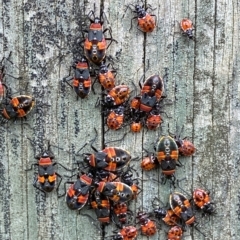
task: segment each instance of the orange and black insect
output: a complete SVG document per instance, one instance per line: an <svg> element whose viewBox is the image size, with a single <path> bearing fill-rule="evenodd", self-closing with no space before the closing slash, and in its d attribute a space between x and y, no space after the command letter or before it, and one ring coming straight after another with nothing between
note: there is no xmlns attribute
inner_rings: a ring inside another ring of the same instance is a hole
<svg viewBox="0 0 240 240"><path fill-rule="evenodd" d="M97 216L97 218L101 223L105 224L110 223L110 202L109 198L95 190L92 194L91 192L91 198L90 203L92 208L94 209Z"/></svg>
<svg viewBox="0 0 240 240"><path fill-rule="evenodd" d="M45 196L46 192L50 192L56 187L56 191L58 192L58 189L62 180L62 176L55 171L54 167L57 163L58 164L65 169L69 171L68 169L61 164L56 162L53 162L54 156L54 155L50 149L50 145L48 142L48 149L43 151L34 157L38 160L38 162L31 165L31 168L25 170L27 171L32 170L34 166L38 166L38 171L34 180L33 186L37 189L44 193ZM57 186L56 185L57 177L61 178ZM31 142L32 144L32 140L28 138Z"/></svg>
<svg viewBox="0 0 240 240"><path fill-rule="evenodd" d="M195 222L195 218L194 214L193 209L188 199L182 193L176 192L174 192L170 194L169 201L170 206L173 211L179 218L183 220L184 224L188 225L193 226L194 222Z"/></svg>
<svg viewBox="0 0 240 240"><path fill-rule="evenodd" d="M143 85L142 87L139 81L139 84L141 88L141 95L144 95L144 93L148 93L146 94L151 97L155 96L156 97L156 101L159 102L163 94L164 88L164 86L162 78L158 75L153 75L151 76L145 80Z"/></svg>
<svg viewBox="0 0 240 240"><path fill-rule="evenodd" d="M98 191L102 194L104 195L114 202L126 202L132 200L133 196L133 192L131 188L128 185L121 182L101 182L103 181L96 183L98 185L97 190Z"/></svg>
<svg viewBox="0 0 240 240"><path fill-rule="evenodd" d="M138 29L143 32L152 32L156 26L156 15L148 13L147 10L149 9L153 9L149 5L147 9L144 9L144 7L139 5L134 5L135 10L130 9L133 10L131 11L137 14L137 16L133 17L131 20L131 26L130 30L132 27L132 23L133 19L138 19ZM129 4L127 7L127 9L130 5L134 6L132 4Z"/></svg>
<svg viewBox="0 0 240 240"><path fill-rule="evenodd" d="M123 125L124 119L124 113L125 107L121 105L116 108L113 108L109 110L109 113L106 119L106 122L109 129L116 130L120 129Z"/></svg>
<svg viewBox="0 0 240 240"><path fill-rule="evenodd" d="M80 210L84 207L87 202L89 198L91 187L92 187L93 177L91 173L85 174L87 173L83 173L80 175L78 175L78 177L76 181L69 181L65 182L66 199L66 203L70 210ZM71 184L67 191L66 190L66 184Z"/></svg>
<svg viewBox="0 0 240 240"><path fill-rule="evenodd" d="M152 235L156 234L157 230L156 222L155 221L148 218L148 214L144 212L140 212L142 211L138 212L136 218L140 221L138 222L141 226L141 233L146 236L154 236Z"/></svg>
<svg viewBox="0 0 240 240"><path fill-rule="evenodd" d="M120 229L120 230L116 235L112 236L111 240L135 240L138 234L138 231L136 227L134 226L125 226Z"/></svg>
<svg viewBox="0 0 240 240"><path fill-rule="evenodd" d="M172 177L175 178L174 175L174 174L176 170L176 166L181 166L179 163L178 158L179 156L178 147L176 143L172 137L170 136L162 136L159 140L156 147L156 156L161 167L163 173L165 177L172 178Z"/></svg>
<svg viewBox="0 0 240 240"><path fill-rule="evenodd" d="M128 210L128 205L124 202L118 202L114 204L113 203L112 210L112 220L113 220L115 224L120 225L120 224L123 225L128 223L128 216L132 216L133 214L131 210L129 208Z"/></svg>
<svg viewBox="0 0 240 240"><path fill-rule="evenodd" d="M86 98L89 94L91 90L92 86L92 82L89 69L89 65L87 59L84 57L81 58L81 59L75 62L72 66L72 67L74 70L74 77L72 76L67 77L63 79L70 87L72 87L77 95L77 99L79 97L83 99L84 98ZM69 81L72 81L70 84Z"/></svg>
<svg viewBox="0 0 240 240"><path fill-rule="evenodd" d="M191 156L195 153L196 149L192 142L185 138L181 139L179 137L175 137L175 140L178 146L178 150L180 155L183 156Z"/></svg>
<svg viewBox="0 0 240 240"><path fill-rule="evenodd" d="M95 17L94 11L90 11L88 15L88 18L90 22L89 30L85 31L88 34L84 42L84 53L86 58L90 61L97 65L101 64L105 57L107 48L111 45L112 41L118 42L116 40L112 38L111 31L111 29L107 28L103 30L103 14L100 14L100 17ZM110 38L105 38L104 34L108 31L110 35ZM107 42L109 39L110 43L108 45ZM93 19L90 17L93 16Z"/></svg>
<svg viewBox="0 0 240 240"><path fill-rule="evenodd" d="M191 20L187 18L183 18L180 23L180 26L183 32L183 34L187 35L190 38L188 39L192 39L194 38L193 35L193 25Z"/></svg>
<svg viewBox="0 0 240 240"><path fill-rule="evenodd" d="M35 104L35 100L34 97L26 95L21 95L13 97L11 96L6 96L2 101L0 111L3 118L2 121L5 122L11 119L24 118L26 118L26 115L31 111Z"/></svg>
<svg viewBox="0 0 240 240"><path fill-rule="evenodd" d="M158 207L160 208L154 209L155 217L160 220L160 219L165 223L168 225L172 226L181 223L179 222L180 218L172 211L174 210L170 209L167 210L163 208Z"/></svg>
<svg viewBox="0 0 240 240"><path fill-rule="evenodd" d="M176 226L171 227L168 232L167 236L168 240L181 240L182 238L183 232L182 228L176 225Z"/></svg>
<svg viewBox="0 0 240 240"><path fill-rule="evenodd" d="M159 164L158 160L157 159L155 154L150 152L144 148L142 149L147 153L147 157L146 155L142 160L141 164L141 168L146 171L152 170L152 169L156 168Z"/></svg>
<svg viewBox="0 0 240 240"><path fill-rule="evenodd" d="M210 195L210 192L208 191L203 190L203 189L198 188L193 191L193 198L195 205L203 211L203 214L213 214L215 211L216 210L214 206L215 204L216 203L212 202L209 195Z"/></svg>
<svg viewBox="0 0 240 240"><path fill-rule="evenodd" d="M159 109L153 109L148 115L146 119L146 124L145 122L146 127L150 130L155 130L160 126L163 121L161 116L160 113Z"/></svg>
<svg viewBox="0 0 240 240"><path fill-rule="evenodd" d="M100 83L105 90L109 91L113 88L115 87L115 80L116 74L117 74L115 69L109 70L109 64L107 65L103 62L101 62L100 69L99 68L98 78Z"/></svg>
<svg viewBox="0 0 240 240"><path fill-rule="evenodd" d="M142 128L143 124L142 125L141 121L133 121L132 123L131 121L130 127L130 131L136 133L140 132Z"/></svg>
<svg viewBox="0 0 240 240"><path fill-rule="evenodd" d="M153 209L154 207L153 213L156 219L161 220L166 224L170 226L179 225L181 224L180 219L173 211L172 209L166 209L166 207L160 207L159 205L155 204L155 201L161 202L161 200L156 197L155 197L153 201L152 200Z"/></svg>
<svg viewBox="0 0 240 240"><path fill-rule="evenodd" d="M97 149L95 154L91 154L85 153L84 156L85 156L84 161L88 163L89 165L90 166L96 169L101 169L114 172L122 168L127 165L130 161L131 160L131 156L129 152L121 148L115 147L107 147L102 150L97 152Z"/></svg>
<svg viewBox="0 0 240 240"><path fill-rule="evenodd" d="M195 153L196 149L192 142L187 139L187 137L184 137L183 140L180 136L184 126L183 126L179 133L175 134L170 134L175 137L174 138L174 139L178 147L179 155L184 156L191 156Z"/></svg>
<svg viewBox="0 0 240 240"><path fill-rule="evenodd" d="M128 100L130 94L130 90L128 86L126 85L118 85L111 89L105 97L103 102L104 106L109 107L119 106L120 105L124 103Z"/></svg>

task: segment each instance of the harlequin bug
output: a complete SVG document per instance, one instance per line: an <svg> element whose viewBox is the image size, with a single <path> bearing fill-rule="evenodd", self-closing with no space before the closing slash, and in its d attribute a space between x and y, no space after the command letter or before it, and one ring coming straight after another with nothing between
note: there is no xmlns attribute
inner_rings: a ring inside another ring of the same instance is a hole
<svg viewBox="0 0 240 240"><path fill-rule="evenodd" d="M97 191L98 191L107 197L114 202L126 202L132 200L133 194L132 188L128 186L128 185L121 182L99 182L97 183L96 183L98 187L97 186Z"/></svg>
<svg viewBox="0 0 240 240"><path fill-rule="evenodd" d="M100 17L95 17L95 16L93 11L90 11L89 15L88 13L88 18L90 22L89 30L85 31L88 35L84 42L84 53L87 59L95 64L99 65L104 59L106 55L106 51L113 41L117 42L116 40L112 38L111 31L112 30L107 28L103 30L103 28L102 13ZM110 38L105 38L104 33L108 32L109 30ZM107 46L107 40L110 40L110 42ZM93 19L91 19L91 14L93 17Z"/></svg>
<svg viewBox="0 0 240 240"><path fill-rule="evenodd" d="M92 187L93 177L91 173L85 174L87 173L83 173L80 175L78 175L78 177L76 181L69 181L65 182L65 193L66 191L66 184L71 184L68 189L66 195L66 203L70 210L80 210L84 207L87 202L88 201L91 188Z"/></svg>
<svg viewBox="0 0 240 240"><path fill-rule="evenodd" d="M38 171L37 175L34 180L33 185L34 187L44 193L45 196L46 192L50 192L56 187L56 189L57 193L62 180L62 176L55 171L54 166L58 164L65 169L69 171L72 171L65 167L61 164L56 162L53 162L54 156L54 155L50 149L50 145L48 141L48 148L37 155L35 157L38 161L38 162L31 165L31 168L24 170L27 171L32 170L34 166L38 166ZM56 182L58 176L60 179L59 184L58 182L57 188L56 186ZM31 142L32 144L32 140L28 138Z"/></svg>
<svg viewBox="0 0 240 240"><path fill-rule="evenodd" d="M34 97L26 95L21 95L13 97L11 96L7 96L2 100L1 105L0 111L3 118L2 121L5 122L6 122L11 119L24 118L26 118L26 115L31 111L35 104L35 100Z"/></svg>
<svg viewBox="0 0 240 240"><path fill-rule="evenodd" d="M169 229L167 237L168 237L168 240L180 240L182 239L183 231L181 227L177 226L174 226Z"/></svg>
<svg viewBox="0 0 240 240"><path fill-rule="evenodd" d="M146 10L145 10L143 6L137 5L135 5L135 10L130 9L133 10L131 11L137 14L137 16L133 17L131 20L131 26L130 30L132 27L132 23L133 19L138 19L138 26L141 28L139 30L143 32L152 32L156 26L156 15L151 14L147 13L147 10L148 8L151 9L150 4ZM131 7L129 6L133 4L129 4L126 8Z"/></svg>
<svg viewBox="0 0 240 240"><path fill-rule="evenodd" d="M123 226L125 227L121 228L119 232L110 239L114 240L135 240L137 236L138 232L136 227L132 226Z"/></svg>
<svg viewBox="0 0 240 240"><path fill-rule="evenodd" d="M101 223L105 224L110 223L110 203L109 199L105 195L101 194L97 191L94 191L91 195L91 199L90 203L92 208L94 209L98 219Z"/></svg>
<svg viewBox="0 0 240 240"><path fill-rule="evenodd" d="M90 76L89 65L86 58L84 57L81 58L81 59L75 62L72 66L72 67L74 70L74 77L70 76L63 79L69 86L73 88L77 95L77 100L79 96L82 99L87 97L91 91L92 81ZM69 81L73 81L72 82L70 85Z"/></svg>
<svg viewBox="0 0 240 240"><path fill-rule="evenodd" d="M110 70L108 69L109 65L108 63L108 66L103 62L101 62L100 69L99 68L98 78L100 83L104 89L108 91L115 87L115 84L116 70Z"/></svg>
<svg viewBox="0 0 240 240"><path fill-rule="evenodd" d="M126 85L118 85L111 89L105 97L104 102L103 101L104 106L109 107L119 106L120 105L127 101L128 97L129 99L130 90L128 86Z"/></svg>
<svg viewBox="0 0 240 240"><path fill-rule="evenodd" d="M203 214L209 214L209 215L214 213L215 211L215 206L214 208L215 203L211 201L210 196L209 197L210 192L208 191L203 190L203 189L198 188L193 191L193 199L196 206L200 208L203 212Z"/></svg>
<svg viewBox="0 0 240 240"><path fill-rule="evenodd" d="M125 110L124 106L121 105L116 108L113 108L109 110L110 112L107 117L106 122L109 129L116 130L120 129L122 127L124 119L124 110Z"/></svg>
<svg viewBox="0 0 240 240"><path fill-rule="evenodd" d="M169 201L170 206L173 211L177 216L183 220L186 225L191 225L192 227L195 221L195 218L192 207L188 199L182 193L176 192L174 192L170 194Z"/></svg>
<svg viewBox="0 0 240 240"><path fill-rule="evenodd" d="M183 34L187 35L190 38L188 39L193 39L193 25L191 20L186 18L183 18L180 23L180 26L183 32Z"/></svg>
<svg viewBox="0 0 240 240"><path fill-rule="evenodd" d="M136 217L139 221L139 222L141 225L141 233L146 236L153 236L157 231L157 227L155 221L151 220L148 218L148 214L144 212L140 212L142 211L138 212Z"/></svg>
<svg viewBox="0 0 240 240"><path fill-rule="evenodd" d="M156 147L156 156L161 167L163 173L165 177L172 178L172 177L175 178L174 175L174 174L176 170L176 166L182 166L178 163L180 163L178 159L178 147L176 143L172 137L170 136L162 136L159 140Z"/></svg>

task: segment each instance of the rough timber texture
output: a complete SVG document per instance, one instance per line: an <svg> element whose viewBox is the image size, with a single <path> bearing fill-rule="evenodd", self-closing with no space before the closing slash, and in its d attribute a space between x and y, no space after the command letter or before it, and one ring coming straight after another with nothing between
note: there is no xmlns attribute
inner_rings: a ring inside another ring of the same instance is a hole
<svg viewBox="0 0 240 240"><path fill-rule="evenodd" d="M206 223L199 227L211 240L222 239L226 240L239 239L240 231L239 223L240 209L239 184L240 108L240 61L239 57L240 47L240 7L237 0L232 1L220 0L212 1L206 0L186 1L166 0L161 2L152 0L145 2L156 8L153 12L157 17L157 28L153 33L144 34L136 29L137 22L133 19L133 26L130 30L132 14L130 10L125 12L126 5L135 2L118 0L102 0L95 3L97 13L102 5L112 30L112 35L119 42L111 45L108 53L117 59L118 74L117 79L118 83L125 83L132 87L132 81L136 84L145 72L146 77L158 72L164 79L165 93L170 100L164 107L162 130L157 132L145 131L138 134L129 133L121 143L113 143L130 151L133 156L141 156L143 146L149 150L160 134L167 134L169 130L174 133L184 125L183 135L191 138L198 150L193 158L182 158L183 167L178 169L176 175L178 179L186 178L180 185L189 193L195 187L200 186L199 177L211 192L217 208L217 216L199 220ZM70 168L77 159L73 153L94 137L94 126L99 133L95 146L100 150L104 142L118 138L128 131L127 127L116 132L107 131L104 135L104 126L99 109L94 107L101 91L99 85L95 84L97 95L91 93L88 99L77 101L73 91L62 82L63 77L68 76L70 66L75 58L79 57L80 48L77 43L81 35L82 24L85 17L93 7L93 2L75 0L43 1L26 0L22 1L2 0L0 6L1 15L0 22L0 57L7 56L12 52L10 59L13 63L4 60L6 73L15 76L18 80L7 75L5 79L15 92L23 91L28 83L27 93L33 95L42 108L30 113L26 124L9 124L0 128L0 240L14 239L35 240L102 239L97 223L82 214L91 212L93 219L95 213L85 208L80 215L66 208L63 198L58 199L55 191L47 195L46 200L32 185L34 171L24 171L35 161L34 157L49 140L51 144L64 149L53 148L57 161ZM133 211L141 207L151 211L151 200L157 195L163 202L167 202L170 191L169 184L161 185L151 179L157 179L159 175L158 169L147 174L141 172L138 162L133 162L142 180L142 191L137 201L130 204ZM184 16L193 20L195 28L195 42L180 34L179 22ZM188 229L184 234L184 240L205 238L194 229ZM158 234L150 239L166 239L166 228L163 224ZM114 228L111 224L106 229L106 236L112 235ZM37 142L37 146L33 147L27 137ZM63 175L67 173L59 166L57 172ZM138 240L147 238L139 235Z"/></svg>

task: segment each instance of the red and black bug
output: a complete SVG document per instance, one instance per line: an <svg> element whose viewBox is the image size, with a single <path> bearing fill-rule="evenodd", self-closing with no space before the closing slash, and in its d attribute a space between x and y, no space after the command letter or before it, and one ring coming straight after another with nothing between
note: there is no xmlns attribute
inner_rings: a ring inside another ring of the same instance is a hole
<svg viewBox="0 0 240 240"><path fill-rule="evenodd" d="M131 156L129 152L121 148L115 147L107 147L100 151L96 151L96 153L92 154L85 153L84 155L85 155L84 161L88 163L89 165L90 166L96 169L103 169L107 171L111 171L114 172L122 168L127 165L130 161L131 160Z"/></svg>
<svg viewBox="0 0 240 240"><path fill-rule="evenodd" d="M180 129L179 133L173 134L170 133L170 135L174 136L174 139L178 147L179 155L184 156L191 156L195 153L196 149L192 142L187 139L187 137L182 138L180 137L182 130L183 132L184 125L181 130Z"/></svg>
<svg viewBox="0 0 240 240"><path fill-rule="evenodd" d="M128 86L126 85L118 85L111 89L106 95L102 104L108 108L121 105L121 104L125 103L128 99L130 94L130 90Z"/></svg>
<svg viewBox="0 0 240 240"><path fill-rule="evenodd" d="M31 111L35 104L35 100L34 97L26 95L19 95L14 97L9 95L10 96L7 96L2 100L1 105L0 111L2 116L3 117L2 122L6 122L11 119L17 120L15 119L19 118L26 118L26 115Z"/></svg>
<svg viewBox="0 0 240 240"><path fill-rule="evenodd" d="M109 113L106 119L106 122L109 129L116 130L120 129L123 125L124 119L124 113L125 107L122 105L121 105L116 108L113 108L109 110Z"/></svg>
<svg viewBox="0 0 240 240"><path fill-rule="evenodd" d="M157 159L155 154L150 152L144 148L142 149L147 153L147 157L146 155L142 160L141 164L141 168L146 171L148 171L155 168L159 165L159 163Z"/></svg>
<svg viewBox="0 0 240 240"><path fill-rule="evenodd" d="M114 202L126 202L132 200L133 194L132 188L128 186L128 185L121 182L101 182L103 181L96 183L98 192L104 195Z"/></svg>
<svg viewBox="0 0 240 240"><path fill-rule="evenodd" d="M85 39L84 44L84 53L86 58L90 61L97 65L101 64L105 57L107 48L111 45L112 41L118 42L116 40L112 38L111 31L110 27L103 30L103 11L100 15L100 17L95 17L94 11L90 11L88 15L88 20L89 18L90 24L89 29L86 31L88 35ZM108 31L110 35L110 38L105 38L104 34ZM107 42L109 39L110 43L108 45ZM92 15L93 19L91 17Z"/></svg>
<svg viewBox="0 0 240 240"><path fill-rule="evenodd" d="M141 89L141 95L144 95L144 93L148 93L146 94L151 97L155 96L156 97L156 101L159 102L163 94L164 88L164 86L162 78L158 75L153 75L151 76L145 80L143 85L142 86L139 80L139 84Z"/></svg>
<svg viewBox="0 0 240 240"><path fill-rule="evenodd" d="M183 231L181 227L179 226L174 226L170 228L167 235L168 239L169 240L180 240L182 239Z"/></svg>
<svg viewBox="0 0 240 240"><path fill-rule="evenodd" d="M128 207L127 203L123 202L118 202L114 204L113 203L112 210L112 218L113 222L117 225L124 225L128 223L128 217L131 217L133 214L131 210Z"/></svg>
<svg viewBox="0 0 240 240"><path fill-rule="evenodd" d="M173 211L173 210L166 207L160 207L159 204L154 203L157 201L162 203L161 200L156 197L155 197L153 201L152 200L152 205L154 209L153 208L153 213L156 219L161 220L166 224L170 226L179 225L181 224L180 219Z"/></svg>
<svg viewBox="0 0 240 240"><path fill-rule="evenodd" d="M193 25L191 20L187 18L183 18L180 23L180 26L183 32L183 34L187 35L190 38L188 39L193 39Z"/></svg>
<svg viewBox="0 0 240 240"><path fill-rule="evenodd" d="M203 211L203 215L208 214L212 214L216 211L215 206L214 208L215 203L211 201L210 196L210 192L208 191L203 190L203 189L198 188L193 191L193 198L195 205Z"/></svg>
<svg viewBox="0 0 240 240"><path fill-rule="evenodd" d="M77 99L79 97L83 99L84 98L86 98L89 94L91 90L92 84L92 82L89 69L89 65L87 59L84 57L81 58L81 59L75 62L72 66L72 67L74 70L74 77L72 76L67 77L63 79L70 87L72 87L77 95ZM69 81L72 81L70 84Z"/></svg>
<svg viewBox="0 0 240 240"><path fill-rule="evenodd" d="M134 6L135 9L133 11L131 8L132 12L133 12L137 14L137 16L133 17L131 20L131 26L130 30L132 27L132 23L133 19L138 19L138 24L139 28L138 29L143 32L152 32L156 26L156 15L151 14L146 11L149 9L153 10L150 5L149 5L147 9L144 9L144 6L129 4L127 7L128 8L130 8L131 5Z"/></svg>
<svg viewBox="0 0 240 240"><path fill-rule="evenodd" d="M110 223L110 202L109 198L104 195L99 193L98 191L94 190L95 191L91 193L91 198L90 203L92 208L94 209L98 219L101 223L105 224Z"/></svg>
<svg viewBox="0 0 240 240"><path fill-rule="evenodd" d="M141 121L134 121L130 124L130 128L131 132L137 133L141 131L143 124L142 125Z"/></svg>
<svg viewBox="0 0 240 240"><path fill-rule="evenodd" d="M176 192L174 192L170 194L169 201L170 206L173 211L179 218L183 220L184 224L188 225L193 226L194 222L195 222L195 218L194 214L193 209L188 199L182 193Z"/></svg>
<svg viewBox="0 0 240 240"><path fill-rule="evenodd" d="M70 210L80 210L84 207L87 202L89 198L91 187L92 187L93 177L91 173L85 174L87 173L83 173L80 175L79 173L77 180L75 181L66 181L64 185L65 185L66 198L66 203ZM66 184L71 184L68 189L66 192Z"/></svg>
<svg viewBox="0 0 240 240"><path fill-rule="evenodd" d="M155 130L160 126L163 121L161 115L160 116L160 111L159 107L152 109L151 111L147 116L145 124L148 129L151 130Z"/></svg>
<svg viewBox="0 0 240 240"><path fill-rule="evenodd" d="M176 142L178 146L179 154L182 156L191 156L195 153L196 149L192 142L185 138L181 139L180 137L176 137L175 135L175 142Z"/></svg>
<svg viewBox="0 0 240 240"><path fill-rule="evenodd" d="M55 157L51 150L50 149L50 145L48 141L48 148L37 155L35 157L38 161L38 162L31 165L31 168L25 170L27 171L32 170L34 166L38 166L38 171L34 180L33 185L35 188L46 194L46 192L51 192L56 186L56 189L57 193L62 180L62 176L55 171L54 166L58 164L59 165L65 169L69 171L72 171L70 170L69 170L61 164L56 162L52 162ZM57 177L61 179L60 180L57 186L56 185ZM28 138L31 142L33 144L32 140Z"/></svg>
<svg viewBox="0 0 240 240"><path fill-rule="evenodd" d="M159 140L156 146L156 156L161 167L163 175L168 178L171 178L173 181L175 178L174 174L176 170L177 165L178 166L182 166L181 165L178 159L179 156L178 147L176 143L172 137L170 136L162 136Z"/></svg>
<svg viewBox="0 0 240 240"><path fill-rule="evenodd" d="M105 90L109 91L116 86L115 85L116 70L112 68L112 70L109 70L109 65L111 64L106 65L102 60L99 70L98 75L97 77L100 83Z"/></svg>
<svg viewBox="0 0 240 240"><path fill-rule="evenodd" d="M135 240L138 234L138 231L136 227L134 226L126 226L122 227L118 233L115 234L117 235L111 236L111 240Z"/></svg>
<svg viewBox="0 0 240 240"><path fill-rule="evenodd" d="M138 222L141 226L141 233L146 236L154 236L152 235L156 234L157 230L156 222L153 220L149 219L149 217L147 213L141 211L140 210L137 214L136 218L140 221Z"/></svg>

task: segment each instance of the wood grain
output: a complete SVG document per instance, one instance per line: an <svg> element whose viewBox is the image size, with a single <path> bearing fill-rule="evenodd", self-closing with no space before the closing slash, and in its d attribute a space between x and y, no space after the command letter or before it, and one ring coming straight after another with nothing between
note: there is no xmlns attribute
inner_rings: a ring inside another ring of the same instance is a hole
<svg viewBox="0 0 240 240"><path fill-rule="evenodd" d="M48 140L52 146L56 161L70 168L76 167L75 162L82 159L74 154L95 136L95 127L99 135L94 145L98 149L103 148L105 142L117 139L127 133L123 141L112 144L130 151L133 157L144 156L143 147L153 152L153 144L161 134L177 133L184 125L181 137L186 136L193 141L197 149L194 157L180 157L184 167L177 169L176 178L181 179L180 186L190 194L195 187L207 186L216 205L217 213L209 219L198 214L199 229L211 240L220 239L228 240L237 239L240 233L239 223L240 213L239 181L240 109L239 81L240 77L239 45L239 5L237 1L210 0L182 1L159 1L151 0L145 3L152 6L157 19L157 28L151 33L144 34L137 29L137 20L133 19L131 29L131 20L135 15L125 6L136 3L131 1L109 0L95 1L96 14L103 8L106 15L105 27L111 27L113 37L118 43L113 42L106 55L114 57L117 70L117 84L125 83L133 90L133 82L138 86L139 79L144 75L145 79L152 74L158 74L164 78L166 100L164 102L162 117L164 121L159 131L143 131L137 134L129 133L129 126L117 131L107 131L101 112L95 105L102 92L99 82L95 84L96 94L90 93L87 99L77 100L73 90L61 80L68 75L70 67L75 59L79 58L82 50L79 43L87 14L95 7L92 1L43 1L24 0L26 1L1 1L0 40L0 57L8 57L11 51L10 61L4 60L6 76L5 80L15 93L26 93L35 97L37 105L34 111L29 114L27 122L10 122L0 127L0 239L45 239L102 239L102 233L98 223L83 214L88 214L96 220L94 211L86 208L79 214L68 209L63 198L58 198L55 190L45 197L33 187L34 171L24 171L37 161L33 157L47 146ZM156 196L166 203L171 190L168 182L163 186L153 179L160 179L161 170L157 169L147 173L140 170L140 160L131 162L138 173L142 190L137 200L131 203L131 209L135 214L141 207L150 212L152 208L151 200ZM194 41L181 34L179 23L185 16L194 22ZM193 228L184 232L184 240L204 239L203 235ZM166 239L167 227L161 222L159 232L149 239ZM116 227L112 223L105 228L106 236L110 236ZM62 175L70 175L59 165L56 171ZM89 144L83 152L92 152ZM64 188L61 184L59 192L64 193ZM28 138L37 143L33 146ZM140 235L139 240L148 239Z"/></svg>

